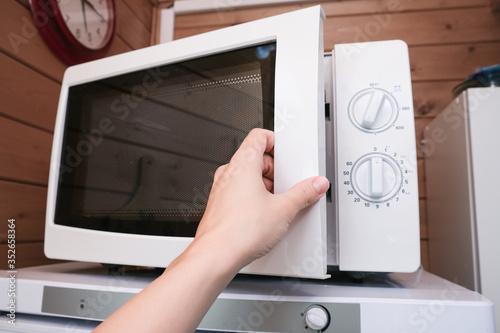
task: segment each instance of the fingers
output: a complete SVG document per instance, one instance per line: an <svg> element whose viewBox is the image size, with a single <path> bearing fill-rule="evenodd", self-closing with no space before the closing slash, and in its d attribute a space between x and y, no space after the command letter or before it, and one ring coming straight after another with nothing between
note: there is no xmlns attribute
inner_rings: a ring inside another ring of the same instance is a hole
<svg viewBox="0 0 500 333"><path fill-rule="evenodd" d="M247 137L243 142L247 141L247 143L255 145L255 147L259 147L259 149L262 149L262 154L267 153L272 153L274 147L275 139L274 132L267 130L259 128L253 128L249 133Z"/></svg>
<svg viewBox="0 0 500 333"><path fill-rule="evenodd" d="M270 179L266 178L263 178L263 182L265 187L268 192L273 193L274 193L274 181Z"/></svg>
<svg viewBox="0 0 500 333"><path fill-rule="evenodd" d="M227 163L226 165L222 165L218 167L214 175L214 183L217 183L221 176L223 174L227 167Z"/></svg>
<svg viewBox="0 0 500 333"><path fill-rule="evenodd" d="M274 159L272 155L274 148L274 133L270 131L261 129L253 129L247 136L237 151L233 156L229 164L220 166L216 171L214 177L214 185L218 184L224 178L245 174L256 180L261 178L265 187L269 192L273 193L274 165Z"/></svg>
<svg viewBox="0 0 500 333"><path fill-rule="evenodd" d="M268 154L263 155L262 177L263 181L266 188L268 192L273 193L274 193L274 158Z"/></svg>
<svg viewBox="0 0 500 333"><path fill-rule="evenodd" d="M299 211L317 202L326 192L330 186L329 181L324 177L319 176L306 179L296 184L286 192L280 195L286 197L289 203L286 208L291 211L287 212L293 216Z"/></svg>
<svg viewBox="0 0 500 333"><path fill-rule="evenodd" d="M274 134L272 131L261 129L254 129L250 131L250 132L242 143L239 148L234 155L232 159L236 163L243 163L241 164L254 163L259 162L259 167L262 160L262 156L266 153L272 153L274 146Z"/></svg>
<svg viewBox="0 0 500 333"><path fill-rule="evenodd" d="M271 156L267 154L266 153L263 157L262 173L263 177L273 180L274 178L274 158Z"/></svg>

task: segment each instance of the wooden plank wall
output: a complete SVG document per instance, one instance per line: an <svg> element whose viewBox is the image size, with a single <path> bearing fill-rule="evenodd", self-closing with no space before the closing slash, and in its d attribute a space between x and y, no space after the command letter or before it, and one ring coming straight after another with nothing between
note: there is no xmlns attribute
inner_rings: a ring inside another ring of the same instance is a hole
<svg viewBox="0 0 500 333"><path fill-rule="evenodd" d="M52 138L59 93L62 77L66 66L51 53L32 24L27 0L1 0L0 5L0 101L0 188L0 269L7 269L7 241L8 219L16 219L16 268L42 264L50 262L43 254L43 246L45 215L45 206ZM150 46L152 14L153 5L147 0L115 0L117 11L117 32L110 55Z"/></svg>
<svg viewBox="0 0 500 333"><path fill-rule="evenodd" d="M419 145L424 127L452 100L451 89L480 67L500 63L500 13L492 11L495 1L483 0L418 0L351 0L349 1L324 1L315 3L310 1L299 4L240 9L220 10L214 1L214 12L175 16L175 35L176 39L306 7L321 3L326 15L324 34L325 50L332 50L335 43L342 43L396 39L402 39L409 45L413 87L418 157L421 230L422 260L424 267L428 266L425 173L422 155Z"/></svg>

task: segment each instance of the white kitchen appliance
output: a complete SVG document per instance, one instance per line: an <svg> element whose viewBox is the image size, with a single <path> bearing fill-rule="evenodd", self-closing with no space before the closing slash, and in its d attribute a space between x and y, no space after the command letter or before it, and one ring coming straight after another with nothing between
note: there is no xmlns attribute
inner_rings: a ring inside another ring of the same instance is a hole
<svg viewBox="0 0 500 333"><path fill-rule="evenodd" d="M189 245L203 213L216 168L228 161L248 132L256 126L275 131L274 168L274 192L280 194L302 179L316 175L327 176L331 182L331 192L317 203L299 214L284 239L272 252L243 269L244 273L304 277L323 279L329 277L328 270L383 272L412 272L420 266L420 248L415 137L408 49L402 40L337 45L331 54L323 54L323 11L316 6L68 68L63 79L53 143L46 218L45 253L50 258L117 264L165 267Z"/></svg>
<svg viewBox="0 0 500 333"><path fill-rule="evenodd" d="M274 277L239 276L223 291L199 325L198 333L218 332L303 333L321 332L330 333L441 333L445 332L462 333L494 333L493 304L481 295L419 269L416 273L400 273L373 275L360 284L340 276L325 281L293 279ZM16 293L15 326L9 324L9 295L5 292L0 292L0 310L7 311L0 316L0 332L65 332L89 332L135 294L153 281L155 276L140 271L111 275L100 265L85 263L67 263L22 269L16 273L17 285ZM8 272L0 271L0 291L8 288ZM181 312L178 320L182 320Z"/></svg>
<svg viewBox="0 0 500 333"><path fill-rule="evenodd" d="M496 148L500 143L500 134L495 125L500 121L500 88L496 87L468 88L452 101L424 130L424 148L426 176L430 271L458 284L481 293L494 302L496 306L496 322L500 322L500 258L500 243L498 239L500 232L500 215L498 211L498 201L500 197L500 175L498 167L500 163L500 150Z"/></svg>

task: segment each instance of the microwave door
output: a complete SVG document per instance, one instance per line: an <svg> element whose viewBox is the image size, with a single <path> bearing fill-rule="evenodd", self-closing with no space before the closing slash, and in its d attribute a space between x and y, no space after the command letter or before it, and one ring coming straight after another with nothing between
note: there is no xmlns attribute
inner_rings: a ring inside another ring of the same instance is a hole
<svg viewBox="0 0 500 333"><path fill-rule="evenodd" d="M325 175L322 19L324 15L318 6L303 10L256 21L72 67L66 71L62 86L55 132L49 188L45 250L47 255L52 258L132 265L165 267L190 244L203 213L217 167L227 163L249 131L257 126L275 131L275 193L282 193L301 180L314 175ZM323 200L298 215L285 238L271 253L243 269L244 273L326 278L326 208Z"/></svg>

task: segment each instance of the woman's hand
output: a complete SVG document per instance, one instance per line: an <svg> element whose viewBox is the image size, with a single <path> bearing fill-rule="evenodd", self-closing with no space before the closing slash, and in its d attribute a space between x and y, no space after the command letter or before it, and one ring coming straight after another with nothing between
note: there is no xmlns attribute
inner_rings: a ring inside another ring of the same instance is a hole
<svg viewBox="0 0 500 333"><path fill-rule="evenodd" d="M277 245L285 234L298 211L318 201L328 189L330 183L326 178L317 176L301 181L286 192L281 194L273 194L274 161L273 157L274 143L274 132L260 129L254 129L249 134L231 160L229 164L220 167L215 174L214 181L204 216L197 231L195 241L203 239L208 241L215 248L224 248L221 252L226 252L226 256L236 260L235 264L239 266L238 270L245 266L252 261L266 254Z"/></svg>

